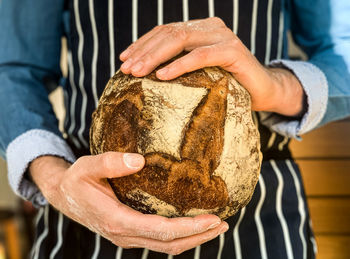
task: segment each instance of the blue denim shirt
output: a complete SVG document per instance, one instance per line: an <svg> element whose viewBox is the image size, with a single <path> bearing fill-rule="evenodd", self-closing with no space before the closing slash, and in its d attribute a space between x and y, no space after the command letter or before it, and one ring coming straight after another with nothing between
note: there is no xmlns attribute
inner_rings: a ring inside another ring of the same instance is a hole
<svg viewBox="0 0 350 259"><path fill-rule="evenodd" d="M38 205L45 204L45 200L33 183L23 176L30 162L41 155L53 155L61 157L74 163L75 158L58 129L58 123L48 99L48 95L50 82L55 84L62 78L59 64L61 45L61 38L68 23L68 18L64 12L64 0L53 0L49 3L45 0L0 0L0 155L7 159L8 165L9 182L16 193ZM307 96L308 110L301 120L295 120L272 113L261 112L262 122L277 132L290 137L296 137L330 121L340 119L350 115L350 18L350 0L286 0L284 13L286 30L290 29L295 40L307 54L309 58L307 62L284 60L275 60L269 65L289 68L298 78L302 84Z"/></svg>

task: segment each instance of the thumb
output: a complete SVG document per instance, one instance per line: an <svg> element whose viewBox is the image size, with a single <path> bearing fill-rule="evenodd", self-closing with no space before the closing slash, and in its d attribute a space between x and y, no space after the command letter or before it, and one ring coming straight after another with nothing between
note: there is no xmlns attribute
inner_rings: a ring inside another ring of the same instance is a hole
<svg viewBox="0 0 350 259"><path fill-rule="evenodd" d="M85 173L93 178L99 178L97 179L105 178L109 178L120 177L128 175L136 172L142 169L145 163L145 159L142 155L135 153L108 152L107 152L102 154L91 156L82 157L78 162L83 164L84 169Z"/></svg>

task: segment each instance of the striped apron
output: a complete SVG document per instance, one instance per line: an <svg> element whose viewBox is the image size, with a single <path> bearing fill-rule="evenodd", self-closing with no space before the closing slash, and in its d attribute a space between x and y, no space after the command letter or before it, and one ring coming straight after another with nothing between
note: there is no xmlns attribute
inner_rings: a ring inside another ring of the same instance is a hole
<svg viewBox="0 0 350 259"><path fill-rule="evenodd" d="M262 64L266 64L273 59L286 57L286 49L283 6L288 3L281 0L130 0L69 0L66 4L66 14L70 17L67 31L69 78L64 86L66 111L65 132L67 140L77 156L89 154L88 145L89 128L91 121L91 115L108 80L120 66L119 54L131 43L158 24L217 16L223 19L227 26L232 29ZM62 258L67 259L74 258L111 259L192 258L225 259L238 258L274 258L279 259L290 258L315 258L315 247L305 195L299 169L292 159L288 147L289 139L270 131L259 123L259 114L254 114L254 119L259 128L264 159L258 184L250 203L238 213L227 220L230 226L229 230L215 239L177 256L172 256L143 249L122 249L64 216L48 205L40 210L36 222L36 237L30 258Z"/></svg>

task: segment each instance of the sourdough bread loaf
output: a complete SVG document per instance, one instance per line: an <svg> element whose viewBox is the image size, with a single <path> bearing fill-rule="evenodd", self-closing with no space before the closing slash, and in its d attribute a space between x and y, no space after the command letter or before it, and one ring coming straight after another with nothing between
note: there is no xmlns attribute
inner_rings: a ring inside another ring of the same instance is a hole
<svg viewBox="0 0 350 259"><path fill-rule="evenodd" d="M227 72L215 66L191 72L171 81L161 81L157 79L154 72L144 78L137 78L118 71L108 83L99 101L99 105L94 113L90 133L90 146L92 155L109 151L134 152L144 154L146 161L145 167L138 173L125 177L108 179L110 184L119 200L131 207L144 213L151 213L169 217L190 216L207 213L213 213L224 219L234 214L249 202L257 183L261 164L259 133L252 120L250 94Z"/></svg>

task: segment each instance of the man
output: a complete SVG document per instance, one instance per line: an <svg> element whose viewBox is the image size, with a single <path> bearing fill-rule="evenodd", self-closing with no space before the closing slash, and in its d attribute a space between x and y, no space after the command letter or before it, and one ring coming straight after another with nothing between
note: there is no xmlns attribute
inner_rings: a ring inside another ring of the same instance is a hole
<svg viewBox="0 0 350 259"><path fill-rule="evenodd" d="M73 0L66 3L57 0L50 3L40 0L34 2L13 0L0 2L0 21L5 27L0 38L1 125L0 130L2 151L7 156L10 183L16 192L38 205L52 204L40 210L37 237L32 256L38 258L172 258L161 252L187 258L299 258L314 257L308 212L297 166L291 160L287 145L288 137L295 137L329 121L348 115L349 95L349 54L347 11L349 4L345 1L319 1L318 5L301 1L212 1L83 1ZM139 171L144 163L143 157L137 154L108 153L91 157L88 152L88 132L92 113L105 84L119 66L118 54L122 62L121 71L138 76L145 75L167 60L185 50L190 52L156 73L159 79L168 80L198 68L217 65L229 71L252 95L252 110L259 111L259 127L265 160L258 186L251 202L240 213L223 223L214 215L171 219L139 213L120 203L103 179L107 177L119 177ZM52 81L58 82L60 41L62 35L67 35L69 50L69 79L65 84L67 117L65 122L66 140L62 138L47 97L45 86ZM305 49L310 58L309 62L295 62L275 59L286 58L286 30L291 28L297 40ZM122 52L133 41L132 45Z"/></svg>

